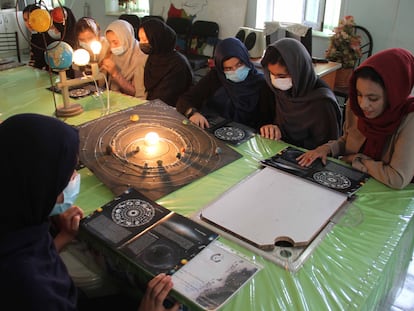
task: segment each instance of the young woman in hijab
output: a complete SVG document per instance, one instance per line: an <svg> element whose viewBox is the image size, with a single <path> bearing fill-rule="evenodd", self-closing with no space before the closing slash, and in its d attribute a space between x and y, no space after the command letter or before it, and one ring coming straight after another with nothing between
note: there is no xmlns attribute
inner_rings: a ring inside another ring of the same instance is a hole
<svg viewBox="0 0 414 311"><path fill-rule="evenodd" d="M67 217L61 228L64 232L59 242L51 237L49 217L57 199L71 179L78 160L79 137L76 129L55 118L34 114L21 114L10 117L0 124L0 138L3 148L0 154L0 170L5 181L0 188L3 209L0 219L0 291L3 303L17 310L77 310L77 290L58 252L64 245L75 237L82 214L79 208L70 209L65 212ZM173 285L169 276L161 274L150 281L138 311L165 311L162 303ZM173 311L178 310L179 305L175 305Z"/></svg>
<svg viewBox="0 0 414 311"><path fill-rule="evenodd" d="M108 73L110 89L116 91L129 95L141 98L146 98L146 94L144 84L144 67L148 57L139 49L139 42L135 39L132 25L126 21L118 19L109 24L105 31L105 35L110 47L110 53L102 61L100 68Z"/></svg>
<svg viewBox="0 0 414 311"><path fill-rule="evenodd" d="M96 20L90 17L82 17L76 22L75 29L75 35L77 39L76 48L82 48L88 51L90 55L90 59L93 60L95 56L92 51L91 47L91 43L94 41L100 42L102 47L100 52L95 61L101 62L107 54L109 49L109 44L105 37L101 35L101 30L99 25Z"/></svg>
<svg viewBox="0 0 414 311"><path fill-rule="evenodd" d="M320 157L324 163L328 155L335 157L342 156L341 159L359 170L367 173L377 180L392 188L402 189L412 181L414 174L414 144L412 143L414 135L414 97L410 95L414 85L414 56L410 51L400 48L391 48L377 53L370 57L357 68L351 77L349 98L346 107L346 115L343 136L337 140L331 141L304 154L299 159L299 163L307 167L316 159Z"/></svg>
<svg viewBox="0 0 414 311"><path fill-rule="evenodd" d="M261 62L267 82L274 94L274 103L270 108L269 118L260 129L261 135L266 138L277 140L282 140L287 143L300 147L311 149L330 140L339 138L342 119L340 109L333 91L315 73L311 57L305 47L297 40L290 38L283 38L268 47Z"/></svg>
<svg viewBox="0 0 414 311"><path fill-rule="evenodd" d="M76 39L75 30L76 18L74 15L72 10L67 7L63 6L61 7L57 7L53 10L64 10L64 21L58 21L54 20L52 25L48 31L48 34L56 41L61 40L69 44L72 48L76 48L77 37Z"/></svg>
<svg viewBox="0 0 414 311"><path fill-rule="evenodd" d="M226 38L217 45L214 59L215 65L197 84L179 98L177 105L177 110L190 119L190 121L203 128L207 128L210 126L205 114L215 113L226 119L232 120L253 127L257 130L260 118L261 104L271 100L271 95L266 84L263 74L257 72L253 64L250 60L248 52L244 44L236 38Z"/></svg>
<svg viewBox="0 0 414 311"><path fill-rule="evenodd" d="M188 89L192 85L193 75L191 67L187 59L179 52L175 50L176 42L176 32L164 22L158 19L149 19L141 24L138 34L142 51L149 56L145 66L144 75L144 82L148 100L160 99L167 104L175 107L178 97Z"/></svg>

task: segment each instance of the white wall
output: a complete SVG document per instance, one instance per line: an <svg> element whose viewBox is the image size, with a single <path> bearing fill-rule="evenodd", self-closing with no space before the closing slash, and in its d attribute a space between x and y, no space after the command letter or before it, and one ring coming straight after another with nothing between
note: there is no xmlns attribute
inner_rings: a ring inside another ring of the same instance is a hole
<svg viewBox="0 0 414 311"><path fill-rule="evenodd" d="M362 1L358 0L348 0L348 5L345 9L344 13L355 17L356 22L367 28L370 32L373 38L374 46L374 53L380 50L393 47L400 47L408 49L414 53L414 20L413 16L414 10L414 0L366 0Z"/></svg>

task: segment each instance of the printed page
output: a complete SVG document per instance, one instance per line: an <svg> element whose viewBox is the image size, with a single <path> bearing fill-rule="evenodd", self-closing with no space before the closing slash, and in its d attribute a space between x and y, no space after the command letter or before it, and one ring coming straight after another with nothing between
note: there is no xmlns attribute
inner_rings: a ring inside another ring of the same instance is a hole
<svg viewBox="0 0 414 311"><path fill-rule="evenodd" d="M229 248L218 241L213 241L195 257L173 275L174 290L191 300L205 310L215 310L221 306L226 302L246 283L262 268Z"/></svg>

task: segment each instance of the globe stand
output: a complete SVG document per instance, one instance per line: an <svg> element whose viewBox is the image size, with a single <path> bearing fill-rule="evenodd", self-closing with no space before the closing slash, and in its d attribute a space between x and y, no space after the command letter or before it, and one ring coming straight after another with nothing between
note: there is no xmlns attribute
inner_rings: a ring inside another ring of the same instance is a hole
<svg viewBox="0 0 414 311"><path fill-rule="evenodd" d="M63 106L58 106L55 113L57 117L69 117L78 115L83 112L83 107L79 104L70 102L69 91L69 86L72 85L82 84L86 82L83 81L75 84L70 82L74 80L67 80L66 71L61 69L59 72L60 82L56 85L61 89L61 93L63 97Z"/></svg>
<svg viewBox="0 0 414 311"><path fill-rule="evenodd" d="M92 74L90 75L72 79L67 79L66 70L59 70L60 82L57 83L57 87L61 88L61 93L63 97L63 106L56 107L56 116L63 117L69 117L78 115L83 112L83 108L80 104L72 103L70 102L69 91L69 87L74 86L81 85L98 80L105 79L105 75L99 71L98 63L94 62L89 65L91 65Z"/></svg>

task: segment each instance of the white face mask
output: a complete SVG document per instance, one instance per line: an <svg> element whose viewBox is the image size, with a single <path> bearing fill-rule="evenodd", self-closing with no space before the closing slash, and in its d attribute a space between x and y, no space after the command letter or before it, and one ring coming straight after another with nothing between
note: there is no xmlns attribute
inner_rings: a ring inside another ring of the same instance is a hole
<svg viewBox="0 0 414 311"><path fill-rule="evenodd" d="M276 88L283 91L289 90L293 86L292 82L292 78L276 78L274 75L270 74L271 80L272 85Z"/></svg>
<svg viewBox="0 0 414 311"><path fill-rule="evenodd" d="M52 39L59 40L61 39L61 33L57 30L53 29L49 29L48 32L49 35Z"/></svg>
<svg viewBox="0 0 414 311"><path fill-rule="evenodd" d="M122 46L118 46L120 47L111 48L111 50L112 54L117 55L118 55L118 56L123 54L125 51L124 47Z"/></svg>
<svg viewBox="0 0 414 311"><path fill-rule="evenodd" d="M89 51L91 48L90 49L90 44L86 42L80 41L79 43L80 47Z"/></svg>

